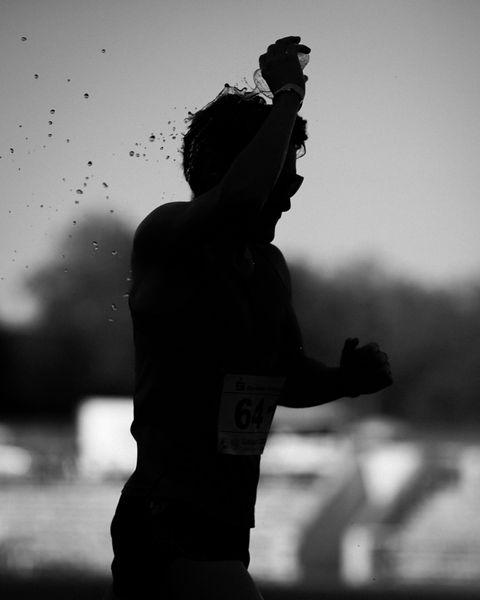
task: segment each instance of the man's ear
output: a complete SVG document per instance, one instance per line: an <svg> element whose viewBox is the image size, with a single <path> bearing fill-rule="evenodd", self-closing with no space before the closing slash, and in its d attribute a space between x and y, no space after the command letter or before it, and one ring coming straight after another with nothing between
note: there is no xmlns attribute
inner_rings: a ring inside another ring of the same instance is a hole
<svg viewBox="0 0 480 600"><path fill-rule="evenodd" d="M224 172L223 169L223 165L220 159L212 152L205 152L202 156L197 158L198 162L198 168L202 174L202 178L205 183L215 185L218 183Z"/></svg>

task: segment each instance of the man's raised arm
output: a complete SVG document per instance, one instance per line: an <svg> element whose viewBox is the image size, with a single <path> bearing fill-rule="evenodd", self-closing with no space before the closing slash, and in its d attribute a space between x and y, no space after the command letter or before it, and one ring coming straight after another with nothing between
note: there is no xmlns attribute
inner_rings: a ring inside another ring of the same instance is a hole
<svg viewBox="0 0 480 600"><path fill-rule="evenodd" d="M214 188L194 199L186 211L180 214L176 224L177 234L186 234L191 241L198 235L208 234L232 221L236 226L247 225L255 219L272 191L283 168L289 148L295 123L305 92L305 78L298 59L298 52L309 53L311 48L300 44L300 37L289 37L281 39L269 46L266 53L261 56L259 60L263 75L274 94L274 101L270 112L251 141L244 147L233 161L221 180ZM277 93L282 87L292 85L297 91L284 91Z"/></svg>

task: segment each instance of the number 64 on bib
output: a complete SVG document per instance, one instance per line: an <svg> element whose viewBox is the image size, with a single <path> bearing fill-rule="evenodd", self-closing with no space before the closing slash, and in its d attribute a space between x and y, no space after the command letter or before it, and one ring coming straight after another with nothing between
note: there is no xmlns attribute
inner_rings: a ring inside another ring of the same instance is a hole
<svg viewBox="0 0 480 600"><path fill-rule="evenodd" d="M224 379L224 383L221 397L218 424L218 451L225 454L246 455L258 455L263 453L265 445L273 418L286 378L278 376L266 376L227 374Z"/></svg>

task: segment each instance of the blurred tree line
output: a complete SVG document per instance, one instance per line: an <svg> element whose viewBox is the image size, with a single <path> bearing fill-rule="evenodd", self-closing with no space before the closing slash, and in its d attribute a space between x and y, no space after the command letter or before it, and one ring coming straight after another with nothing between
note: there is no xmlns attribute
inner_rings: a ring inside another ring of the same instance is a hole
<svg viewBox="0 0 480 600"><path fill-rule="evenodd" d="M303 263L290 263L294 292L294 303L302 329L307 352L328 364L337 365L345 337L359 337L361 343L377 341L390 356L395 385L359 404L366 411L395 416L416 422L471 423L480 413L480 285L469 285L468 289L426 289L418 284L393 277L373 263L360 262L329 276ZM131 396L133 389L133 344L128 302L131 245L133 230L118 219L93 215L59 243L58 259L39 269L26 283L40 306L40 315L34 324L21 330L9 329L5 323L0 329L0 362L3 373L0 379L0 417L34 417L70 416L81 398L88 395L114 395Z"/></svg>
<svg viewBox="0 0 480 600"><path fill-rule="evenodd" d="M362 344L375 340L389 355L395 384L381 393L371 396L372 401L364 405L379 414L389 415L424 424L442 423L471 423L480 414L480 284L470 283L461 289L429 289L411 281L394 277L374 263L360 260L330 277L315 274L313 270L298 264L291 269L297 314L303 328L306 351L329 364L337 364L346 337L359 337Z"/></svg>
<svg viewBox="0 0 480 600"><path fill-rule="evenodd" d="M94 215L64 235L53 258L26 281L26 285L39 304L39 315L34 323L19 330L10 330L4 326L0 334L0 358L4 372L1 383L0 416L69 417L80 399L88 395L131 395L133 390L133 359L132 336L128 307L131 244L133 231L119 219Z"/></svg>

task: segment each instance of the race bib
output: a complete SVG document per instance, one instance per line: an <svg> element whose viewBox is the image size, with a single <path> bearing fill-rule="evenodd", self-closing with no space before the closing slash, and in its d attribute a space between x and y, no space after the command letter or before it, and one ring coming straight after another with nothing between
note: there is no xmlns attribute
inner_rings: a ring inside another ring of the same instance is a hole
<svg viewBox="0 0 480 600"><path fill-rule="evenodd" d="M218 451L225 454L244 455L262 455L273 418L286 377L227 374L224 378L224 383L221 398L218 425Z"/></svg>

